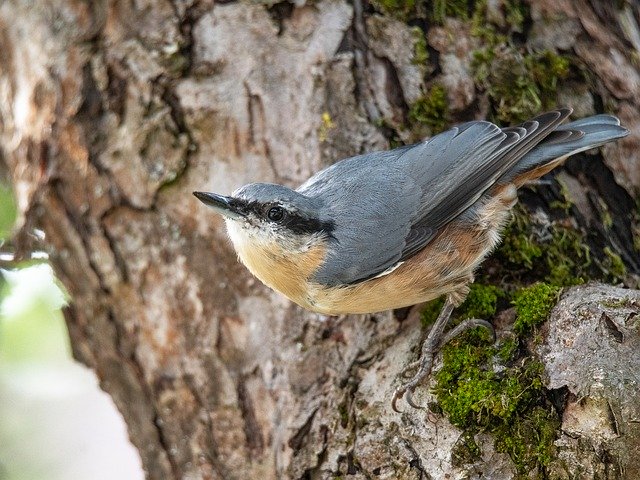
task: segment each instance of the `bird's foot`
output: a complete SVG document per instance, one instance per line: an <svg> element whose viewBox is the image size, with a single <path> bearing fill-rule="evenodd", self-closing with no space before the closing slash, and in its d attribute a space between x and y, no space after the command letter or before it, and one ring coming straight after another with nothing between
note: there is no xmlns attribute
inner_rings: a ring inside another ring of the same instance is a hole
<svg viewBox="0 0 640 480"><path fill-rule="evenodd" d="M468 330L479 327L483 327L489 332L492 338L492 343L496 342L496 334L493 325L488 321L481 319L470 318L463 321L445 334L440 347L445 345Z"/></svg>
<svg viewBox="0 0 640 480"><path fill-rule="evenodd" d="M418 409L423 408L414 401L413 394L417 386L430 376L435 356L443 346L466 331L473 328L479 327L483 327L490 331L495 342L495 331L493 327L489 322L479 319L466 319L444 335L443 330L450 316L453 307L447 302L424 342L422 346L422 352L420 360L409 365L403 372L418 367L418 370L411 379L396 390L392 399L392 409L398 413L397 402L400 398L405 397L407 403L412 407Z"/></svg>
<svg viewBox="0 0 640 480"><path fill-rule="evenodd" d="M411 379L396 390L392 399L392 407L395 412L400 412L397 406L397 402L400 398L405 397L406 402L413 408L419 409L424 408L413 400L413 394L415 389L424 379L430 375L435 353L428 355L423 354L420 359L420 360L409 365L403 372L403 373L418 366L418 370Z"/></svg>

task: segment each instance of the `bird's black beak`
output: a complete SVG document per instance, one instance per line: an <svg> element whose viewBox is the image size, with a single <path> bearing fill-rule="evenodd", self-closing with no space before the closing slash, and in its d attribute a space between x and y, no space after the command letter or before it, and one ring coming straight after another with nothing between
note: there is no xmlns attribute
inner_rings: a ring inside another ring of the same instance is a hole
<svg viewBox="0 0 640 480"><path fill-rule="evenodd" d="M218 213L228 218L235 220L245 218L245 213L239 208L242 206L240 202L232 197L229 197L213 193L193 191L193 195L206 205L214 209Z"/></svg>

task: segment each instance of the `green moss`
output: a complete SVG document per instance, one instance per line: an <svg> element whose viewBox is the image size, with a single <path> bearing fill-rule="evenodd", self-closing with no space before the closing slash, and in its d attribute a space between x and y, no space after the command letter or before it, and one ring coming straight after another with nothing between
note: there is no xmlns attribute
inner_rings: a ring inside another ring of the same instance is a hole
<svg viewBox="0 0 640 480"><path fill-rule="evenodd" d="M532 117L543 108L549 108L555 104L558 81L567 78L569 74L569 59L547 50L542 52L522 53L514 47L506 44L499 48L489 46L474 53L472 65L476 82L486 90L495 112L496 120L505 123L515 123Z"/></svg>
<svg viewBox="0 0 640 480"><path fill-rule="evenodd" d="M441 24L445 21L446 17L451 17L460 18L465 20L469 18L469 2L466 0L433 0L431 13L429 17L433 22Z"/></svg>
<svg viewBox="0 0 640 480"><path fill-rule="evenodd" d="M477 342L463 342L459 340L445 346L442 351L443 357L443 365L436 375L437 384L435 390L439 405L450 421L455 425L464 428L479 424L485 426L486 418L483 414L486 399L495 393L496 389L494 372L486 370L486 365L491 357L491 348L478 345Z"/></svg>
<svg viewBox="0 0 640 480"><path fill-rule="evenodd" d="M599 273L592 263L591 254L583 233L562 222L549 223L548 225L532 224L531 216L521 205L514 208L512 221L505 229L502 243L493 257L499 259L498 264L503 276L516 276L513 280L516 284L518 275L526 276L528 282L539 280L559 286L567 286L583 283L586 278L597 277Z"/></svg>
<svg viewBox="0 0 640 480"><path fill-rule="evenodd" d="M416 0L372 0L372 5L379 11L383 13L397 18L401 20L406 20L411 17L416 15L416 10L417 4Z"/></svg>
<svg viewBox="0 0 640 480"><path fill-rule="evenodd" d="M557 414L551 409L537 406L523 415L515 416L513 425L502 425L493 432L496 438L495 445L497 451L509 454L521 475L534 471L539 467L548 465L554 458L555 450L554 441L561 423Z"/></svg>
<svg viewBox="0 0 640 480"><path fill-rule="evenodd" d="M529 360L518 362L517 366L506 367L498 373L490 366L499 351L494 347L483 346L477 342L470 342L466 339L454 342L443 349L443 366L436 376L437 381L436 392L439 405L452 423L465 431L468 439L476 431L487 431L494 436L496 449L510 455L521 475L543 467L552 459L553 444L559 423L555 410L546 401L541 376L543 369L540 363ZM455 451L463 462L468 460L468 441ZM513 343L508 349L514 351Z"/></svg>
<svg viewBox="0 0 640 480"><path fill-rule="evenodd" d="M555 178L560 188L560 195L562 198L562 200L556 200L551 202L550 205L551 208L563 210L565 214L569 214L572 207L573 207L574 203L571 198L571 195L569 191L568 187L565 182L558 178Z"/></svg>
<svg viewBox="0 0 640 480"><path fill-rule="evenodd" d="M469 431L465 431L460 436L454 445L451 450L451 458L453 466L461 466L472 463L479 459L481 454L481 451L475 440L473 432Z"/></svg>
<svg viewBox="0 0 640 480"><path fill-rule="evenodd" d="M491 75L491 66L496 55L494 50L489 48L476 50L473 53L472 65L474 78L477 84L484 85Z"/></svg>
<svg viewBox="0 0 640 480"><path fill-rule="evenodd" d="M448 105L446 91L442 85L438 84L434 84L425 95L420 98L410 107L409 114L409 120L413 123L428 125L433 133L438 133L444 130L448 122Z"/></svg>
<svg viewBox="0 0 640 480"><path fill-rule="evenodd" d="M532 269L535 260L542 256L542 248L535 240L529 226L529 221L527 215L521 209L515 208L511 221L504 231L503 237L503 241L499 249L500 254L513 264L523 266L528 269Z"/></svg>
<svg viewBox="0 0 640 480"><path fill-rule="evenodd" d="M552 231L551 240L545 245L544 254L546 266L548 270L545 280L550 283L555 285L564 286L574 285L583 283L583 278L588 276L588 269L591 264L591 257L589 247L585 244L584 236L575 230L570 228L555 226Z"/></svg>
<svg viewBox="0 0 640 480"><path fill-rule="evenodd" d="M471 34L480 40L482 47L474 52L472 66L477 84L486 90L494 108L496 120L509 123L529 118L542 107L548 107L555 103L558 81L568 78L570 71L570 60L547 49L541 52L529 52L516 47L510 36L515 32L522 32L524 23L530 14L526 3L520 0L503 0L504 21L497 25L491 23L488 19L486 1L476 1L471 23Z"/></svg>
<svg viewBox="0 0 640 480"><path fill-rule="evenodd" d="M487 11L486 2L477 2L471 22L471 34L479 39L483 46L474 53L472 65L475 80L479 87L486 91L493 109L495 120L505 123L514 123L525 120L538 113L540 109L555 106L558 83L570 75L570 62L568 58L551 51L529 52L516 47L510 40L510 34L514 32L522 32L524 21L529 15L526 4L517 0L509 0L504 3L504 9L506 26L492 25L487 19Z"/></svg>
<svg viewBox="0 0 640 480"><path fill-rule="evenodd" d="M495 279L505 280L510 284L522 284L539 281L558 286L568 286L580 284L587 280L595 279L611 282L625 280L627 273L627 269L622 258L610 246L591 252L586 233L571 226L571 222L560 219L552 222L547 220L533 221L531 215L520 205L515 207L512 221L505 229L502 243L487 263L493 265L493 275L482 277L485 282L495 282ZM561 205L554 205L566 214L569 206L560 201ZM565 195L566 202L571 202ZM603 208L601 212L608 211Z"/></svg>
<svg viewBox="0 0 640 480"><path fill-rule="evenodd" d="M472 318L487 319L495 316L498 299L506 294L498 287L491 285L485 285L478 283L470 284L470 290L468 295L463 304L457 310L457 314L462 318Z"/></svg>
<svg viewBox="0 0 640 480"><path fill-rule="evenodd" d="M620 256L616 253L608 246L603 248L603 252L606 256L603 267L605 268L614 279L623 279L626 275L627 271L623 261Z"/></svg>
<svg viewBox="0 0 640 480"><path fill-rule="evenodd" d="M600 198L598 198L600 207L600 213L601 221L606 230L610 230L613 226L613 218L606 203Z"/></svg>
<svg viewBox="0 0 640 480"><path fill-rule="evenodd" d="M470 2L467 0L435 0L428 2L417 0L371 0L375 9L384 14L389 15L404 21L414 18L426 19L430 23L443 24L447 17L454 17L468 20L470 12Z"/></svg>
<svg viewBox="0 0 640 480"><path fill-rule="evenodd" d="M515 291L513 298L517 317L514 326L515 335L492 345L490 337L482 337L475 331L469 331L442 348L443 366L436 374L435 392L439 406L451 423L462 429L466 433L453 450L455 462L462 464L471 462L478 453L473 448L475 442L470 443L476 433L483 431L491 434L495 441L495 450L507 453L513 461L520 476L525 477L533 472L544 476L545 468L554 458L554 443L560 423L557 413L548 400L542 379L543 365L527 356L526 345L521 338L545 319L556 302L560 287L542 283ZM456 311L457 320L466 317L492 318L506 294L503 290L490 285L472 284L468 298ZM435 319L442 303L436 307L432 305L430 316ZM546 258L544 250L540 248L538 263Z"/></svg>
<svg viewBox="0 0 640 480"><path fill-rule="evenodd" d="M504 362L510 361L514 358L518 351L519 347L519 341L515 338L506 338L508 339L501 340L497 347L497 356Z"/></svg>
<svg viewBox="0 0 640 480"><path fill-rule="evenodd" d="M570 72L570 62L568 58L555 53L549 50L524 56L525 65L543 94L548 93L555 93L558 80L567 78Z"/></svg>
<svg viewBox="0 0 640 480"><path fill-rule="evenodd" d="M516 334L521 335L527 333L540 324L546 319L550 311L556 304L561 288L556 286L544 283L538 283L528 287L521 289L514 294L512 303L515 307L517 316L513 326Z"/></svg>
<svg viewBox="0 0 640 480"><path fill-rule="evenodd" d="M428 63L429 57L426 38L423 30L419 27L412 27L411 32L412 36L414 40L414 56L412 62L417 65L424 65Z"/></svg>
<svg viewBox="0 0 640 480"><path fill-rule="evenodd" d="M487 0L480 0L475 2L473 13L471 20L471 31L472 35L482 40L487 47L495 47L506 44L509 39L508 33L517 32L522 32L525 20L529 15L528 6L523 2L519 0L503 0L504 21L499 25L495 25L490 22L487 17Z"/></svg>
<svg viewBox="0 0 640 480"><path fill-rule="evenodd" d="M522 32L525 19L529 16L528 6L520 0L506 0L504 3L505 15L505 19L512 31Z"/></svg>
<svg viewBox="0 0 640 480"><path fill-rule="evenodd" d="M338 411L340 418L340 423L342 428L346 428L348 426L349 420L349 414L347 404L345 400L338 405Z"/></svg>
<svg viewBox="0 0 640 480"><path fill-rule="evenodd" d="M485 431L494 437L496 450L507 453L513 461L519 474L525 476L533 472L542 472L554 457L554 442L560 422L553 406L547 401L542 379L543 367L541 363L526 357L520 348L521 337L546 318L549 311L555 303L560 287L544 284L537 284L531 287L517 291L514 297L517 317L514 327L516 337L503 339L497 346L470 331L442 348L443 366L436 374L435 393L440 407L451 423L463 429L465 433L454 449L454 461L460 464L472 462L480 453L473 439L476 432ZM461 317L494 317L499 301L506 294L498 288L474 283L466 300L458 310Z"/></svg>

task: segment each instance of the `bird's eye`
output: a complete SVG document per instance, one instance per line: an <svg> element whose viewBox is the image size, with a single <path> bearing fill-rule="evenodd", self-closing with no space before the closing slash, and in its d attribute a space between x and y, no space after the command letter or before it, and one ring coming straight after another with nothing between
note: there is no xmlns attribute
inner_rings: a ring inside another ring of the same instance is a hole
<svg viewBox="0 0 640 480"><path fill-rule="evenodd" d="M267 216L269 220L276 222L282 220L282 217L283 219L285 213L283 208L278 206L274 206L276 207L271 207L267 212Z"/></svg>

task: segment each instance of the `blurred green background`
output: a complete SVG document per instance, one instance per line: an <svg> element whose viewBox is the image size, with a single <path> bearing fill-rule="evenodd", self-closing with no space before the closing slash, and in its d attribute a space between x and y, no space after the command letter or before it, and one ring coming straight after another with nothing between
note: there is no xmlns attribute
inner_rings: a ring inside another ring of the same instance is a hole
<svg viewBox="0 0 640 480"><path fill-rule="evenodd" d="M26 265L12 265L8 243L16 217L16 206L9 186L0 184L0 256L3 265L11 265L10 269L0 269L0 480L143 479L139 456L128 440L124 423L110 398L99 389L95 375L72 359L68 335L61 311L68 299L46 260Z"/></svg>

